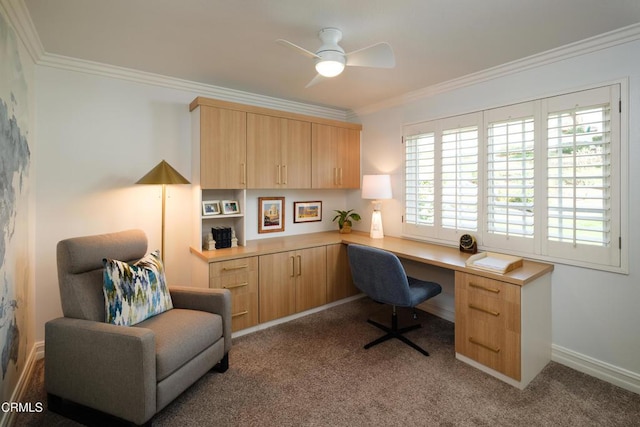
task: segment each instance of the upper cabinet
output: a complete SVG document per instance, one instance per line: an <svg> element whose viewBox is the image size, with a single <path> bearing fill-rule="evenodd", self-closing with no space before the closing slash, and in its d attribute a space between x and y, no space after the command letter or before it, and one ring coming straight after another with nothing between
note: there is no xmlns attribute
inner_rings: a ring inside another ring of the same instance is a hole
<svg viewBox="0 0 640 427"><path fill-rule="evenodd" d="M311 122L251 113L247 113L247 188L282 188L305 189L311 188Z"/></svg>
<svg viewBox="0 0 640 427"><path fill-rule="evenodd" d="M192 168L202 189L351 189L360 187L360 139L361 125L357 124L217 100L199 97L190 103L194 140L193 150L194 158Z"/></svg>
<svg viewBox="0 0 640 427"><path fill-rule="evenodd" d="M246 143L247 121L246 112L203 105L200 109L200 184L203 189L241 189L246 187L246 156L247 150Z"/></svg>
<svg viewBox="0 0 640 427"><path fill-rule="evenodd" d="M341 127L325 124L313 123L312 128L312 188L331 189L335 188L354 189L360 188L360 129Z"/></svg>

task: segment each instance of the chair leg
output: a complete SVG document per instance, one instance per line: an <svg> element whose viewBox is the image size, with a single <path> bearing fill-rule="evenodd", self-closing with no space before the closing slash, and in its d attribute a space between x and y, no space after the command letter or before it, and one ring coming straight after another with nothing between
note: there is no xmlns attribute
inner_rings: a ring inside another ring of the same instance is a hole
<svg viewBox="0 0 640 427"><path fill-rule="evenodd" d="M398 329L398 321L396 307L393 305L391 328L370 319L367 322L388 333L387 334L365 345L364 348L367 349L393 338L396 338L418 351L424 355L429 356L428 352L401 334L417 329L422 327L420 324L410 326Z"/></svg>

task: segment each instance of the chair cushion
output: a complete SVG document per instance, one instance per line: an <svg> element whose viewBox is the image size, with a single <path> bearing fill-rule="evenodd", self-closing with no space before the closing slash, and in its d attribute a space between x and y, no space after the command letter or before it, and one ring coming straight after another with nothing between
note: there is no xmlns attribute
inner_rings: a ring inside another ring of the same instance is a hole
<svg viewBox="0 0 640 427"><path fill-rule="evenodd" d="M438 283L421 280L413 277L407 276L407 278L410 290L410 297L411 301L410 306L415 306L426 300L435 296L441 293L442 289Z"/></svg>
<svg viewBox="0 0 640 427"><path fill-rule="evenodd" d="M163 313L138 324L135 326L150 329L155 333L156 347L156 381L160 382L217 341L223 336L223 326L222 317L216 314L195 310L180 309L176 308Z"/></svg>
<svg viewBox="0 0 640 427"><path fill-rule="evenodd" d="M105 299L105 321L116 325L131 326L143 321L148 318L169 310L173 307L170 295L166 283L163 264L159 256L159 251L155 251L132 265L125 262L106 258L103 260L104 268L103 290Z"/></svg>

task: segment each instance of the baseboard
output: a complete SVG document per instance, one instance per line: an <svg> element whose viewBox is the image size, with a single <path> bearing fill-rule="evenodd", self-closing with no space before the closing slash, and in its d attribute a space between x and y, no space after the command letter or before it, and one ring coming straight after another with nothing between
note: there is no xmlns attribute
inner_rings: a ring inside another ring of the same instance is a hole
<svg viewBox="0 0 640 427"><path fill-rule="evenodd" d="M25 367L8 402L22 402L27 390L28 385L32 378L36 361L44 357L44 342L42 341L34 344L25 362ZM2 412L2 416L0 419L0 427L7 427L13 425L16 412Z"/></svg>
<svg viewBox="0 0 640 427"><path fill-rule="evenodd" d="M318 312L323 311L329 308L336 306L365 297L365 295L361 293L356 295L349 297L318 307L288 316L259 324L256 326L244 329L233 333L231 338L235 338L266 329L273 326L284 323Z"/></svg>
<svg viewBox="0 0 640 427"><path fill-rule="evenodd" d="M552 360L556 362L571 368L638 394L640 394L640 375L636 373L623 369L557 345L552 344Z"/></svg>

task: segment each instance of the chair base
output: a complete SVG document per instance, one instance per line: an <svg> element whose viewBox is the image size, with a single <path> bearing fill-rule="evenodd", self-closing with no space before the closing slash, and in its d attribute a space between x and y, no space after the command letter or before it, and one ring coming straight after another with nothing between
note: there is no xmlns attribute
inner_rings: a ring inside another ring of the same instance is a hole
<svg viewBox="0 0 640 427"><path fill-rule="evenodd" d="M398 328L398 318L395 305L392 314L392 326L390 328L385 325L369 319L367 322L388 333L387 334L365 345L364 348L367 349L393 338L399 339L401 341L426 356L430 356L428 352L401 334L417 329L422 327L420 324L413 325L399 329Z"/></svg>

